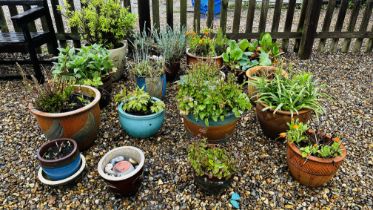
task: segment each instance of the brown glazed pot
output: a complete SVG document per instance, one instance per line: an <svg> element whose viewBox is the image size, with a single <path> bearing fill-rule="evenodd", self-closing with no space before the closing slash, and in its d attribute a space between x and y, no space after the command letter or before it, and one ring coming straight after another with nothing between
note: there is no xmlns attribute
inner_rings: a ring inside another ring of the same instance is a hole
<svg viewBox="0 0 373 210"><path fill-rule="evenodd" d="M100 160L98 164L98 171L100 175L106 182L109 188L114 192L127 196L133 195L137 192L141 185L143 178L143 169L145 161L145 157L143 151L138 148L130 146L122 146L124 147L119 147L112 150L106 153ZM104 169L107 164L114 158L120 156L124 156L136 160L139 164L135 169L135 170L121 177L117 177L111 176L105 173Z"/></svg>
<svg viewBox="0 0 373 210"><path fill-rule="evenodd" d="M112 83L112 74L111 74L104 76L102 79L103 85L99 87L98 88L101 94L101 98L99 102L99 105L101 109L105 108L110 102L111 101Z"/></svg>
<svg viewBox="0 0 373 210"><path fill-rule="evenodd" d="M322 185L330 180L334 176L346 157L347 151L343 144L340 145L342 151L342 155L334 158L322 158L311 156L306 159L301 157L301 153L297 146L293 143L288 143L287 152L287 160L289 169L292 176L299 182L304 185L311 187L317 187Z"/></svg>
<svg viewBox="0 0 373 210"><path fill-rule="evenodd" d="M167 64L165 65L166 69L165 67L166 81L169 82L173 82L176 78L180 70L180 61L178 61L173 63Z"/></svg>
<svg viewBox="0 0 373 210"><path fill-rule="evenodd" d="M221 55L220 56L210 57L203 57L194 55L190 53L189 52L189 47L186 51L187 59L187 65L190 66L196 63L201 62L212 62L217 64L219 68L223 66L223 59Z"/></svg>
<svg viewBox="0 0 373 210"><path fill-rule="evenodd" d="M261 102L257 102L256 105L256 115L264 134L268 137L272 139L276 139L279 135L280 133L288 131L288 127L287 123L291 122L291 119L299 119L300 122L307 123L310 119L312 114L312 110L305 109L293 114L293 117L291 117L291 113L288 111L277 111L274 115L273 110L270 110L262 111L266 106Z"/></svg>
<svg viewBox="0 0 373 210"><path fill-rule="evenodd" d="M83 94L87 96L94 97L94 99L92 102L85 106L76 110L62 113L49 113L40 111L34 108L32 104L29 104L29 108L31 113L35 116L38 122L39 126L49 141L59 138L70 138L74 139L77 143L80 151L88 149L92 145L95 138L96 138L98 129L100 124L100 111L99 102L101 95L99 91L95 88L89 86L85 86L74 86L76 92L80 89Z"/></svg>

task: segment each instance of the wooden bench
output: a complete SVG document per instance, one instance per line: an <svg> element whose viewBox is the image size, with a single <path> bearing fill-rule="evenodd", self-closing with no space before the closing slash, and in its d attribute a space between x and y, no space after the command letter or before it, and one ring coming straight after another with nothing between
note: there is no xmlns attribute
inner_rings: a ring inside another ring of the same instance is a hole
<svg viewBox="0 0 373 210"><path fill-rule="evenodd" d="M39 61L37 55L37 48L44 44L49 43L52 48L52 53L55 55L59 54L57 50L58 46L56 37L51 17L49 11L47 0L0 0L0 6L6 6L29 5L30 9L27 10L17 15L11 17L13 23L20 27L23 32L0 32L0 53L15 53L13 52L29 53L31 62L34 68L35 76L39 82L44 83L44 77L41 70ZM41 17L45 17L46 22L48 27L48 31L44 32L30 32L28 25L30 23ZM33 7L30 6L36 5Z"/></svg>

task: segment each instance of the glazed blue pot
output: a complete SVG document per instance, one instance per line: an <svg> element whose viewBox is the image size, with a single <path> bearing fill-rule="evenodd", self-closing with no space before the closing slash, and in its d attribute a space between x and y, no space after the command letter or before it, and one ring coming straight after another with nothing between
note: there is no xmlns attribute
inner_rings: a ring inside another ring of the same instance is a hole
<svg viewBox="0 0 373 210"><path fill-rule="evenodd" d="M154 78L142 77L136 77L136 83L139 88L144 88L144 91L148 92L151 96L158 98L162 98L165 97L166 93L166 87L167 83L166 80L166 76L167 75L163 74L159 77Z"/></svg>
<svg viewBox="0 0 373 210"><path fill-rule="evenodd" d="M80 154L76 142L72 139L64 138L60 138L62 139L58 139L51 141L45 143L39 148L37 156L43 171L47 176L51 180L55 181L64 179L72 175L80 168L81 160ZM43 157L44 153L52 146L54 146L56 142L60 143L63 141L69 141L73 146L73 150L68 154L64 157L58 159L52 160L48 160Z"/></svg>
<svg viewBox="0 0 373 210"><path fill-rule="evenodd" d="M134 115L127 113L122 109L124 103L120 103L118 107L119 117L120 124L123 130L129 135L136 138L147 138L152 136L156 134L160 129L164 121L164 120L165 111L164 110L160 112L149 115ZM160 99L153 97L151 98L156 101L160 101Z"/></svg>

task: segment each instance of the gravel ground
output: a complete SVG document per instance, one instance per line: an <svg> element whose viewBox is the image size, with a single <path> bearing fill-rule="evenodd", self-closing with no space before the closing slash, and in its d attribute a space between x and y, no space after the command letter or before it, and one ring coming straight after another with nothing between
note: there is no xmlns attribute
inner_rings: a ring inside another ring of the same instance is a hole
<svg viewBox="0 0 373 210"><path fill-rule="evenodd" d="M167 106L166 121L158 135L150 139L142 140L131 138L121 130L114 102L102 112L102 122L97 140L91 148L83 153L87 160L87 167L81 179L75 184L62 187L49 187L40 183L36 177L39 166L36 156L36 150L46 140L39 129L35 119L27 110L26 94L20 81L0 81L0 206L11 209L28 208L32 209L49 208L84 208L171 209L221 209L232 208L229 204L230 193L237 192L242 196L241 205L243 209L264 208L306 208L310 209L326 207L340 209L350 208L357 209L373 209L373 176L373 145L372 141L373 111L373 69L372 54L359 55L343 54L328 54L314 55L311 60L300 61L294 54L286 54L288 61L295 64L296 69L304 69L313 72L326 86L326 90L334 100L326 105L328 113L312 123L328 131L337 130L347 138L346 145L348 152L347 158L335 177L325 186L313 190L300 185L289 175L286 160L286 147L283 143L270 140L263 136L252 109L243 116L235 133L223 146L238 160L240 169L231 186L221 196L208 196L198 190L193 182L192 170L187 161L186 149L190 140L183 127L176 105L176 85L169 86L165 101ZM146 158L144 182L138 194L128 198L122 198L110 192L96 170L99 159L110 149L124 145L132 145L144 150ZM119 91L120 85L131 83L125 80L115 84L115 92Z"/></svg>

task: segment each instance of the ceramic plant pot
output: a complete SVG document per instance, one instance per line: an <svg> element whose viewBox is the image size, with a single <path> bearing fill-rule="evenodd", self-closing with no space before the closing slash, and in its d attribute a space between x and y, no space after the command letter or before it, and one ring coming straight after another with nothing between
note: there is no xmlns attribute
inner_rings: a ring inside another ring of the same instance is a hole
<svg viewBox="0 0 373 210"><path fill-rule="evenodd" d="M209 194L216 195L218 195L222 193L225 189L229 187L232 181L232 178L228 179L229 180L210 179L206 176L199 176L195 175L194 178L195 184L203 191Z"/></svg>
<svg viewBox="0 0 373 210"><path fill-rule="evenodd" d="M135 147L129 146L122 146L124 147L119 147L109 151L101 158L98 164L98 171L100 175L106 182L109 188L115 192L126 196L130 195L134 195L138 190L141 185L143 178L143 170L145 158L143 151ZM120 156L125 156L133 159L140 164L131 172L125 175L120 177L116 177L108 175L104 171L105 166L114 158Z"/></svg>
<svg viewBox="0 0 373 210"><path fill-rule="evenodd" d="M99 105L102 110L104 108L110 103L111 99L112 86L112 82L111 75L113 74L109 74L102 78L103 85L99 87L98 88L101 94L101 98L99 102Z"/></svg>
<svg viewBox="0 0 373 210"><path fill-rule="evenodd" d="M223 65L223 59L221 55L220 56L208 57L203 57L194 55L190 53L189 52L189 47L186 51L187 59L187 65L190 66L199 62L209 62L214 63L218 65L218 67L222 67Z"/></svg>
<svg viewBox="0 0 373 210"><path fill-rule="evenodd" d="M99 102L101 95L99 91L95 88L88 86L74 86L75 90L80 90L84 95L89 96L95 98L92 102L85 106L76 110L62 113L49 113L40 111L34 108L32 104L29 105L30 112L35 116L38 122L39 126L47 138L47 139L52 140L60 138L72 138L77 142L79 150L82 151L89 148L93 143L95 138L96 138L100 123L100 111Z"/></svg>
<svg viewBox="0 0 373 210"><path fill-rule="evenodd" d="M287 123L290 123L292 118L294 119L298 119L300 123L301 122L306 123L310 120L312 114L312 110L305 109L303 110L298 111L298 114L294 112L293 117L292 117L290 112L288 111L277 111L274 115L273 110L270 110L262 111L266 106L261 102L257 102L256 105L256 112L257 118L259 122L263 132L266 136L272 139L274 139L278 138L280 133L288 131L288 127Z"/></svg>
<svg viewBox="0 0 373 210"><path fill-rule="evenodd" d="M225 117L224 121L220 121L220 120L216 122L212 120L209 121L209 126L205 125L204 121L195 119L192 114L186 115L188 116L183 116L183 120L186 130L194 136L198 136L199 135L206 138L207 138L209 144L215 144L223 142L233 133L237 123L238 118L235 117L233 113L230 113L229 115Z"/></svg>
<svg viewBox="0 0 373 210"><path fill-rule="evenodd" d="M122 128L127 134L133 137L138 138L148 138L156 134L160 129L164 121L165 112L164 110L160 112L149 115L135 115L125 112L122 108L124 103L120 103L118 107L119 117L119 121ZM161 101L158 99L153 97L152 99L155 101Z"/></svg>
<svg viewBox="0 0 373 210"><path fill-rule="evenodd" d="M167 82L173 82L176 78L180 70L180 61L178 61L173 63L167 64L166 63L165 70L166 78Z"/></svg>
<svg viewBox="0 0 373 210"><path fill-rule="evenodd" d="M339 145L342 151L342 155L334 158L322 158L310 156L306 159L301 156L301 153L297 146L293 143L288 143L287 152L287 161L290 173L297 181L304 185L312 187L317 187L322 185L330 180L336 173L339 168L343 162L347 154L346 149L343 144Z"/></svg>
<svg viewBox="0 0 373 210"><path fill-rule="evenodd" d="M45 143L40 147L37 153L37 157L39 161L43 171L47 176L51 180L61 180L66 178L72 175L80 168L81 162L81 158L77 144L73 139L63 138L54 140ZM58 159L52 160L48 160L43 158L43 156L48 149L53 146L57 143L59 144L62 142L68 142L73 145L73 149L70 153L65 156Z"/></svg>
<svg viewBox="0 0 373 210"><path fill-rule="evenodd" d="M127 42L126 40L122 42L123 44L121 47L113 49L108 50L109 52L109 56L113 63L113 66L117 68L116 72L113 73L112 78L113 81L117 81L121 79L122 78L124 74L126 61L127 49Z"/></svg>
<svg viewBox="0 0 373 210"><path fill-rule="evenodd" d="M144 77L136 77L136 83L139 88L144 88L144 91L148 92L151 96L159 98L161 98L165 97L166 93L166 75L164 74L159 77L152 78Z"/></svg>

